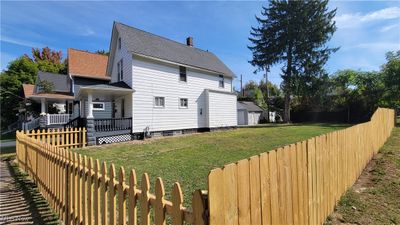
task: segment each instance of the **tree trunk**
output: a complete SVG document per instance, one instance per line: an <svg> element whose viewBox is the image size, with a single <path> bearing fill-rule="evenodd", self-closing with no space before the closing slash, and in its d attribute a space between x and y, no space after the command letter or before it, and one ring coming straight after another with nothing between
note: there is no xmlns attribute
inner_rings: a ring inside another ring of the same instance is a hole
<svg viewBox="0 0 400 225"><path fill-rule="evenodd" d="M290 97L290 93L286 93L285 96L285 100L284 115L284 122L286 123L290 123L290 101L291 103Z"/></svg>
<svg viewBox="0 0 400 225"><path fill-rule="evenodd" d="M290 105L291 99L290 99L292 84L291 85L292 73L292 45L290 42L289 45L287 55L287 63L286 76L284 80L285 84L284 85L285 98L284 115L284 122L286 123L290 123Z"/></svg>

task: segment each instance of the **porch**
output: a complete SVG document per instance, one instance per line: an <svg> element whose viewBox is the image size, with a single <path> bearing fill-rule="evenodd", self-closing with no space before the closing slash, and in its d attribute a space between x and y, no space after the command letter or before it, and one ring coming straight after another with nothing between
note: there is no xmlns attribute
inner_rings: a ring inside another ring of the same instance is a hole
<svg viewBox="0 0 400 225"><path fill-rule="evenodd" d="M80 103L79 116L75 121L73 120L66 125L68 126L83 125L87 128L88 140L88 145L93 145L97 143L101 144L101 140L105 140L110 137L114 137L117 135L125 135L131 137L132 129L132 96L135 91L123 82L118 82L111 84L103 84L86 86L80 88L76 97Z"/></svg>

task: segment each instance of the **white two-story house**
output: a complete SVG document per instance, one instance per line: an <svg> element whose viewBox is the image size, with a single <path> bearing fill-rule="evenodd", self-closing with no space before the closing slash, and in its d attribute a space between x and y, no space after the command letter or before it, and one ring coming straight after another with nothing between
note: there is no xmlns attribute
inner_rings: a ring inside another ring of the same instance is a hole
<svg viewBox="0 0 400 225"><path fill-rule="evenodd" d="M193 38L187 38L186 43L181 43L116 22L114 22L113 26L105 75L109 82L105 83L87 85L75 82L76 74L70 72L73 86L72 94L76 102L73 114L82 119L95 119L97 143L114 142L118 135L135 134L169 135L237 126L237 114L236 97L232 85L235 75L218 57L210 52L193 47ZM80 60L78 64L86 65ZM88 69L87 73L93 71Z"/></svg>

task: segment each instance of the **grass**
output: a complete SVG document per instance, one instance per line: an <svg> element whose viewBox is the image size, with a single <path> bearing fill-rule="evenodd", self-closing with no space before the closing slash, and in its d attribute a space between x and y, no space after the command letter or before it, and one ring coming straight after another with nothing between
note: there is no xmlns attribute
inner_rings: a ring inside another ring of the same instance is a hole
<svg viewBox="0 0 400 225"><path fill-rule="evenodd" d="M16 147L14 146L10 146L12 147L1 147L0 152L0 158L7 157L15 156L16 152Z"/></svg>
<svg viewBox="0 0 400 225"><path fill-rule="evenodd" d="M12 133L4 134L5 135L0 135L0 143L8 141L12 141L16 139L15 134L15 132L10 132Z"/></svg>
<svg viewBox="0 0 400 225"><path fill-rule="evenodd" d="M341 199L336 208L334 213L329 217L325 224L327 225L352 224L361 224L365 225L382 224L400 224L400 135L400 126L393 130L392 135L380 151L369 164L356 183ZM399 125L400 120L397 121Z"/></svg>
<svg viewBox="0 0 400 225"><path fill-rule="evenodd" d="M173 137L150 140L144 142L115 144L77 150L80 153L108 163L113 163L117 166L124 166L127 175L131 169L135 169L140 182L142 172L148 172L153 186L156 177L162 177L166 188L166 192L170 193L172 189L172 184L177 181L180 183L186 198L191 198L191 193L197 189L207 189L207 175L211 169L218 167L289 144L304 140L311 137L346 127L346 125L318 124L307 124L303 125L282 125L251 128L241 128L230 131L213 132L177 137Z"/></svg>

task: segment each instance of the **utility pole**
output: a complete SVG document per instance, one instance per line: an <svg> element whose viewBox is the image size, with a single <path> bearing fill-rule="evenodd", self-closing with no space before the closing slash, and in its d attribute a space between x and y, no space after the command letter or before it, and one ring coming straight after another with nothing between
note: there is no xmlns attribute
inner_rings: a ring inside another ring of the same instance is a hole
<svg viewBox="0 0 400 225"><path fill-rule="evenodd" d="M242 97L244 97L243 83L242 73L241 76L240 81L241 85L241 89Z"/></svg>
<svg viewBox="0 0 400 225"><path fill-rule="evenodd" d="M268 84L268 76L269 68L268 65L265 69L265 78L267 93L266 99L267 107L267 122L270 122L270 118L269 103L269 98L270 96Z"/></svg>

